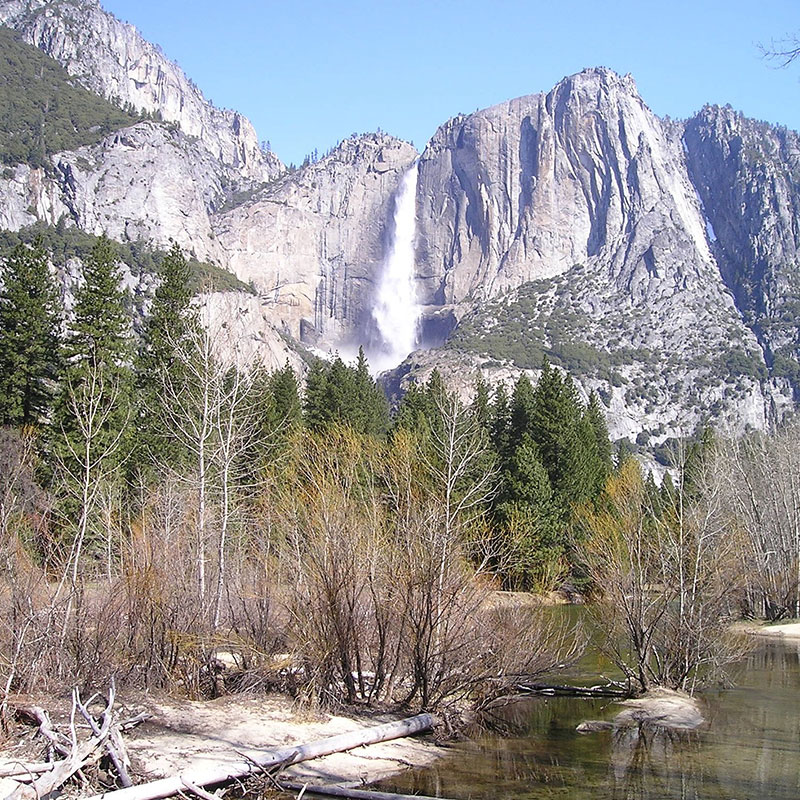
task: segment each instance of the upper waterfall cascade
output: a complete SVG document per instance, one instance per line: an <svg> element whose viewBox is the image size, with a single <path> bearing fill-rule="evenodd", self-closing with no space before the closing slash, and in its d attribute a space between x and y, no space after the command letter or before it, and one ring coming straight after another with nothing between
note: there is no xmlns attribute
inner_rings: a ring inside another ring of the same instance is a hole
<svg viewBox="0 0 800 800"><path fill-rule="evenodd" d="M376 350L371 357L373 370L380 371L397 366L417 345L420 309L417 303L415 281L416 196L418 168L416 161L402 178L395 197L394 214L394 229L390 250L384 262L372 314L379 335Z"/></svg>

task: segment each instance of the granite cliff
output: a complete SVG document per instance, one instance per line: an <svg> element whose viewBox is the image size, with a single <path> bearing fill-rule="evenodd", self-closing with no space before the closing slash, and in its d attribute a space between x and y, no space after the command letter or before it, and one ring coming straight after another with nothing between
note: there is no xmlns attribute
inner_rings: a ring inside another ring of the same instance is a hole
<svg viewBox="0 0 800 800"><path fill-rule="evenodd" d="M253 125L238 112L215 108L175 63L167 59L158 46L146 41L132 25L122 22L104 10L96 0L3 0L0 4L0 23L18 31L26 41L40 49L60 63L88 89L120 105L129 105L138 110L157 112L164 121L176 123L185 134L195 138L220 162L235 169L243 177L256 180L268 180L283 171L280 162L273 154L261 152Z"/></svg>

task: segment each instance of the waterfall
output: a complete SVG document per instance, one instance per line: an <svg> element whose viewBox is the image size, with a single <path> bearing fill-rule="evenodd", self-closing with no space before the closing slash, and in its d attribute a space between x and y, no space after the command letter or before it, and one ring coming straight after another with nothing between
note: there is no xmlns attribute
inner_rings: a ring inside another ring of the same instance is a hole
<svg viewBox="0 0 800 800"><path fill-rule="evenodd" d="M394 230L389 252L384 262L372 315L378 334L375 352L371 354L372 369L377 372L392 368L400 363L411 352L415 349L419 314L414 280L415 270L416 198L418 167L416 161L403 177L395 196L394 215Z"/></svg>

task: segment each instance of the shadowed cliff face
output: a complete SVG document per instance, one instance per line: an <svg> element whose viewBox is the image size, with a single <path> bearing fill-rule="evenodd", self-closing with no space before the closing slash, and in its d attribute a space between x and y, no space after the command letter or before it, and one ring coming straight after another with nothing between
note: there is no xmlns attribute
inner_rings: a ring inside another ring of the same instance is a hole
<svg viewBox="0 0 800 800"><path fill-rule="evenodd" d="M800 320L800 172L800 137L795 132L746 119L729 108L707 107L686 123L684 136L689 173L703 202L714 241L713 248L723 277L735 297L744 321L756 332L773 373L789 375L797 385L797 363L800 350L797 327Z"/></svg>

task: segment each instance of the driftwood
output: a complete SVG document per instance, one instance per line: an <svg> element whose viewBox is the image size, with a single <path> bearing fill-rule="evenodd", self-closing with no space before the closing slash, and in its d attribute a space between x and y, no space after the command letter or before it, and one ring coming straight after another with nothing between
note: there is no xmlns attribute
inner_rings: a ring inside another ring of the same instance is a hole
<svg viewBox="0 0 800 800"><path fill-rule="evenodd" d="M608 686L600 686L584 687L568 685L556 685L535 683L533 684L520 684L515 688L522 693L529 694L539 694L551 696L596 697L613 697L626 698L630 696L630 692Z"/></svg>
<svg viewBox="0 0 800 800"><path fill-rule="evenodd" d="M55 766L55 762L43 762L27 763L20 761L3 764L0 768L0 778L33 778L33 776L52 770Z"/></svg>
<svg viewBox="0 0 800 800"><path fill-rule="evenodd" d="M245 758L225 764L188 769L181 774L95 796L89 800L157 800L169 797L192 786L202 788L219 785L237 779L247 778L269 768L277 766L286 766L362 746L404 737L431 729L435 719L429 714L420 714L410 718L373 727L349 732L311 743L261 752L251 758Z"/></svg>
<svg viewBox="0 0 800 800"><path fill-rule="evenodd" d="M30 782L33 797L46 798L57 790L75 774L84 779L82 768L99 760L104 752L108 755L123 785L131 786L132 782L128 773L129 762L121 732L148 718L144 713L123 721L115 721L113 711L115 692L112 681L105 707L97 718L88 709L89 702L83 703L77 689L73 690L73 699L69 735L55 729L46 711L38 706L19 707L16 711L18 717L38 726L38 733L46 739L51 752L63 757L57 761L30 764L18 763L7 764L0 768L0 777L13 779L18 782ZM80 717L89 725L90 737L79 742L76 720Z"/></svg>
<svg viewBox="0 0 800 800"><path fill-rule="evenodd" d="M339 786L310 784L305 782L281 781L281 787L295 791L326 796L350 798L354 800L442 800L420 795L411 795L369 790L362 790Z"/></svg>

